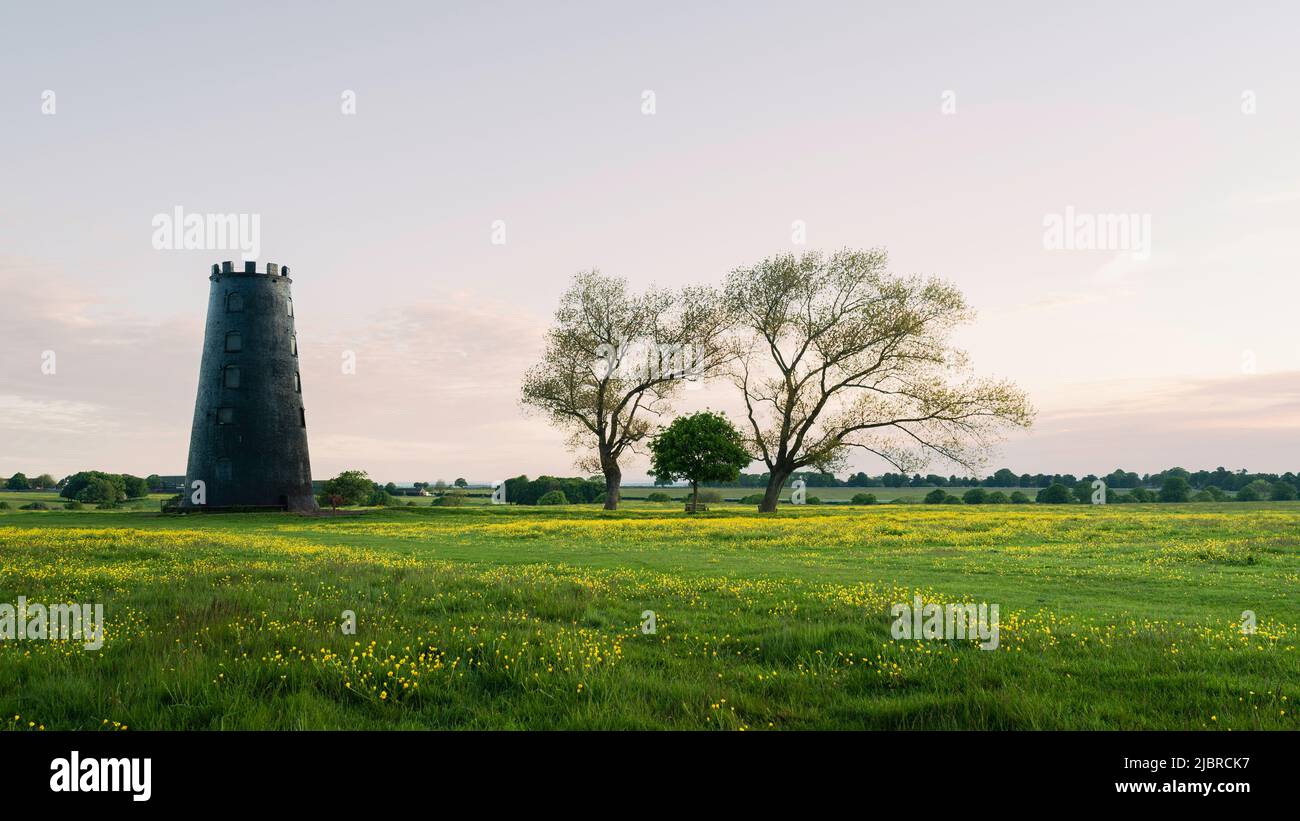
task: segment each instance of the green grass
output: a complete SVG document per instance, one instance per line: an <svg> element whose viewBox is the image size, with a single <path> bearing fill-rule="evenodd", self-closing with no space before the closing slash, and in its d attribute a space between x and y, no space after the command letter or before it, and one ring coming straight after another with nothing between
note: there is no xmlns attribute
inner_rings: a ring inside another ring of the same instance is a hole
<svg viewBox="0 0 1300 821"><path fill-rule="evenodd" d="M653 504L608 515L589 507L400 509L318 519L270 514L167 516L143 512L0 512L0 602L103 602L110 627L104 649L87 653L75 642L0 640L0 727L62 729L539 728L1296 729L1300 682L1296 591L1300 589L1300 503L1194 505L788 508L770 517L733 507L696 516ZM991 602L1001 607L1001 646L988 652L967 641L891 639L889 606L917 593L934 602ZM1257 613L1259 632L1245 636L1238 626L1243 610ZM345 609L358 617L355 636L339 629ZM656 612L656 633L640 630L645 610Z"/></svg>
<svg viewBox="0 0 1300 821"><path fill-rule="evenodd" d="M46 490L12 491L0 491L0 502L7 502L11 510L18 511L22 506L37 502L42 502L52 509L61 509L71 501L62 497L56 488ZM152 493L145 497L123 501L116 509L97 510L93 503L84 504L83 510L105 513L128 511L159 511L162 501L171 498L171 494Z"/></svg>

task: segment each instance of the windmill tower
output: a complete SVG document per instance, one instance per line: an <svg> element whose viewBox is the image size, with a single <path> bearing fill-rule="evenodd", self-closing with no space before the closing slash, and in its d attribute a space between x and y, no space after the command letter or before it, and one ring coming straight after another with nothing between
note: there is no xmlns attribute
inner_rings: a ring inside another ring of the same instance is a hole
<svg viewBox="0 0 1300 821"><path fill-rule="evenodd" d="M305 416L288 268L268 263L264 272L258 273L255 262L246 262L240 272L228 261L212 266L205 333L182 506L186 510L274 509L306 512L318 509L312 491ZM202 504L196 504L194 482L203 482Z"/></svg>

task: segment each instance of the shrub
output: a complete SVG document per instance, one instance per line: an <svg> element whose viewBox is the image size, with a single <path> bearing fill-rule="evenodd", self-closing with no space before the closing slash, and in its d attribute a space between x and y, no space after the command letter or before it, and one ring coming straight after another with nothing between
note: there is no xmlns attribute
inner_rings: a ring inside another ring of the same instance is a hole
<svg viewBox="0 0 1300 821"><path fill-rule="evenodd" d="M807 496L805 500L805 504L812 505L819 505L823 503L820 498L816 496Z"/></svg>
<svg viewBox="0 0 1300 821"><path fill-rule="evenodd" d="M5 510L10 509L10 504L6 501L0 501L0 510Z"/></svg>
<svg viewBox="0 0 1300 821"><path fill-rule="evenodd" d="M92 472L88 472L80 482L75 476L61 492L61 496L86 503L117 502L126 498L123 481L121 476ZM75 488L74 492L69 492L69 488Z"/></svg>
<svg viewBox="0 0 1300 821"><path fill-rule="evenodd" d="M927 504L943 504L948 497L948 495L942 488L936 488L925 495L923 502Z"/></svg>
<svg viewBox="0 0 1300 821"><path fill-rule="evenodd" d="M1037 495L1037 502L1048 504L1067 504L1074 500L1074 495L1070 488L1062 484L1057 483L1050 486L1039 491Z"/></svg>
<svg viewBox="0 0 1300 821"><path fill-rule="evenodd" d="M646 500L648 502L662 503L672 501L671 497L666 492L656 491L647 495Z"/></svg>
<svg viewBox="0 0 1300 821"><path fill-rule="evenodd" d="M1236 491L1235 500L1247 502L1260 501L1267 498L1271 495L1272 484L1261 480L1255 480Z"/></svg>
<svg viewBox="0 0 1300 821"><path fill-rule="evenodd" d="M81 502L76 500L72 500L64 504L64 508L68 510L80 510L84 508L84 504Z"/></svg>
<svg viewBox="0 0 1300 821"><path fill-rule="evenodd" d="M1013 491L1009 497L1010 503L1017 504L1025 504L1031 502L1030 498L1024 493L1020 491Z"/></svg>
<svg viewBox="0 0 1300 821"><path fill-rule="evenodd" d="M34 510L39 511L50 510L50 507L44 502L37 501L21 506L20 510Z"/></svg>
<svg viewBox="0 0 1300 821"><path fill-rule="evenodd" d="M1209 493L1214 501L1223 501L1227 498L1227 494L1219 488L1213 485L1208 485L1203 492Z"/></svg>
<svg viewBox="0 0 1300 821"><path fill-rule="evenodd" d="M1269 497L1273 501L1291 501L1297 498L1296 490L1294 486L1286 482L1279 481L1272 484Z"/></svg>
<svg viewBox="0 0 1300 821"><path fill-rule="evenodd" d="M96 509L104 510L117 509L121 508L121 502L117 501L104 501L95 505Z"/></svg>
<svg viewBox="0 0 1300 821"><path fill-rule="evenodd" d="M945 504L951 504L958 505L963 504L963 500L958 496L949 494L945 498L942 503Z"/></svg>
<svg viewBox="0 0 1300 821"><path fill-rule="evenodd" d="M871 505L877 503L877 499L874 494L868 493L857 493L852 497L851 504L856 505Z"/></svg>
<svg viewBox="0 0 1300 821"><path fill-rule="evenodd" d="M986 497L984 503L987 504L1004 504L1008 503L1008 497L1003 491L992 491Z"/></svg>
<svg viewBox="0 0 1300 821"><path fill-rule="evenodd" d="M1135 487L1128 493L1132 501L1138 503L1144 503L1154 501L1154 494L1148 489L1141 487Z"/></svg>
<svg viewBox="0 0 1300 821"><path fill-rule="evenodd" d="M763 500L765 494L757 493L753 493L742 497L739 501L741 504L750 505L759 505Z"/></svg>
<svg viewBox="0 0 1300 821"><path fill-rule="evenodd" d="M459 491L453 492L448 492L441 496L434 498L431 502L431 506L464 506L466 497L464 493Z"/></svg>
<svg viewBox="0 0 1300 821"><path fill-rule="evenodd" d="M568 505L569 501L563 490L557 489L546 493L536 501L538 505Z"/></svg>
<svg viewBox="0 0 1300 821"><path fill-rule="evenodd" d="M988 494L983 488L975 487L968 490L961 496L964 503L973 505L986 503Z"/></svg>
<svg viewBox="0 0 1300 821"><path fill-rule="evenodd" d="M1190 501L1197 502L1210 502L1215 501L1213 495L1206 490L1201 490L1191 496Z"/></svg>
<svg viewBox="0 0 1300 821"><path fill-rule="evenodd" d="M346 470L326 482L321 493L322 506L351 505L359 505L367 502L374 504L375 487L364 470Z"/></svg>

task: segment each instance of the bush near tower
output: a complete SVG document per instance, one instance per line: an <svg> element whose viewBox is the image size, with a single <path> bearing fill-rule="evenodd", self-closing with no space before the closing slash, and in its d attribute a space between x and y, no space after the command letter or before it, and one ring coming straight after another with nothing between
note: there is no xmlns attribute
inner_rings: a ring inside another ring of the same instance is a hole
<svg viewBox="0 0 1300 821"><path fill-rule="evenodd" d="M374 484L370 479L367 472L362 470L346 470L326 482L319 500L322 506L359 505L368 503L374 490Z"/></svg>

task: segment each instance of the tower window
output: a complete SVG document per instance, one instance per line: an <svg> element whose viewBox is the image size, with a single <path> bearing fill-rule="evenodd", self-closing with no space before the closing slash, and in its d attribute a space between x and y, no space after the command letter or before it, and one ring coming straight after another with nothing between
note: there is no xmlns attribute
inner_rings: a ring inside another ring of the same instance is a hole
<svg viewBox="0 0 1300 821"><path fill-rule="evenodd" d="M226 334L225 343L225 352L240 352L242 349L242 334L237 331L231 331Z"/></svg>
<svg viewBox="0 0 1300 821"><path fill-rule="evenodd" d="M217 423L220 425L227 425L233 423L233 408L219 408L217 414Z"/></svg>
<svg viewBox="0 0 1300 821"><path fill-rule="evenodd" d="M298 356L298 348L296 340L296 335L291 335L291 344L290 344L292 356Z"/></svg>
<svg viewBox="0 0 1300 821"><path fill-rule="evenodd" d="M242 295L236 292L228 293L227 300L227 312L231 313L244 311L244 301Z"/></svg>
<svg viewBox="0 0 1300 821"><path fill-rule="evenodd" d="M287 298L286 302L287 308L287 315L292 318L294 315L292 298Z"/></svg>
<svg viewBox="0 0 1300 821"><path fill-rule="evenodd" d="M305 428L305 409L300 406L300 426Z"/></svg>
<svg viewBox="0 0 1300 821"><path fill-rule="evenodd" d="M296 371L295 374L295 391L301 393L301 384L300 373Z"/></svg>
<svg viewBox="0 0 1300 821"><path fill-rule="evenodd" d="M238 366L232 365L227 365L224 370L224 387L229 388L240 388L240 370Z"/></svg>
<svg viewBox="0 0 1300 821"><path fill-rule="evenodd" d="M218 459L216 463L216 472L218 480L230 481L233 477L233 473L231 459L222 457Z"/></svg>

